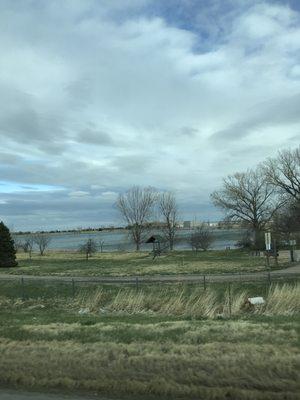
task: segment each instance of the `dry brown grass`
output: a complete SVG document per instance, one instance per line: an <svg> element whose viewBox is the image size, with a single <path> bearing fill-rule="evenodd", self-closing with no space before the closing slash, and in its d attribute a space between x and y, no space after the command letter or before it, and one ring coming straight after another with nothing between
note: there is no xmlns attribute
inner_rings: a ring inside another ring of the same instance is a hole
<svg viewBox="0 0 300 400"><path fill-rule="evenodd" d="M262 312L267 315L287 315L291 316L300 313L300 284L295 285L286 284L282 285L272 285L269 292L267 299L266 305L257 311Z"/></svg>
<svg viewBox="0 0 300 400"><path fill-rule="evenodd" d="M250 311L261 314L270 315L295 315L300 313L300 284L293 285L289 284L280 285L276 284L271 286L264 305L254 307L249 309L245 307L245 302L249 296L246 290L236 292L232 292L225 291L221 297L217 291L212 288L205 290L197 288L189 292L184 288L179 288L175 291L169 291L165 288L160 290L148 291L129 289L122 289L111 299L107 299L102 289L91 294L79 294L76 303L82 307L86 307L93 311L97 311L101 308L111 312L136 314L137 313L158 313L162 315L175 315L187 317L196 317L213 318L222 316L226 317L231 316L237 316Z"/></svg>
<svg viewBox="0 0 300 400"><path fill-rule="evenodd" d="M91 313L120 314L155 314L165 316L175 316L197 318L213 318L241 316L251 313L270 316L281 315L291 316L300 314L300 284L289 284L273 284L269 289L265 298L265 304L248 308L245 303L250 293L245 289L231 289L230 292L225 288L210 286L205 290L198 286L193 288L183 285L167 285L159 287L148 287L137 290L129 287L119 289L109 290L102 288L83 289L79 290L75 298L55 296L50 298L31 298L24 300L17 298L9 298L5 296L0 296L0 307L7 308L21 309L25 307L29 310L34 310L53 307L78 311L81 307Z"/></svg>
<svg viewBox="0 0 300 400"><path fill-rule="evenodd" d="M300 285L274 285L270 289L266 304L249 312L243 306L247 294L246 290L221 294L212 287L205 290L198 288L171 287L153 288L146 290L123 289L118 292L101 289L90 292L82 290L75 299L32 299L24 301L4 298L0 298L0 313L2 323L0 327L0 385L11 385L43 390L58 389L106 394L120 397L147 396L151 395L157 398L265 400L281 399L294 400L299 399L300 365L299 338L299 305ZM89 308L91 313L82 316L77 313L80 307ZM229 318L229 307L234 318Z"/></svg>
<svg viewBox="0 0 300 400"><path fill-rule="evenodd" d="M225 342L217 343L205 343L196 345L164 343L134 343L125 345L121 343L99 343L77 344L72 341L58 342L21 342L1 340L0 345L1 358L0 363L1 373L0 380L2 384L22 385L37 388L61 388L73 390L82 390L119 395L154 395L160 398L168 396L173 398L238 399L297 399L299 387L299 356L296 349L271 345L239 344L233 345Z"/></svg>
<svg viewBox="0 0 300 400"><path fill-rule="evenodd" d="M23 253L18 253L18 257L19 267L12 269L3 269L1 273L18 274L64 276L137 276L163 274L173 275L176 274L203 274L231 272L239 272L262 271L266 269L264 259L259 257L253 257L246 253L238 250L230 251L209 251L205 252L179 251L174 251L153 260L152 255L147 252L125 252L97 253L87 261L82 254L73 251L49 251L42 257L36 254L33 255L32 259L28 259L28 255ZM287 261L279 259L280 264L285 265Z"/></svg>

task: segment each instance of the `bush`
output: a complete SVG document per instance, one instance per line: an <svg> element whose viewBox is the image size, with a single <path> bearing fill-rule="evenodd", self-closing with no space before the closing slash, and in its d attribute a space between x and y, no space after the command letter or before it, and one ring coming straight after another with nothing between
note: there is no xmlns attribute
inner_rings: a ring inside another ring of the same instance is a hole
<svg viewBox="0 0 300 400"><path fill-rule="evenodd" d="M79 250L80 252L85 254L87 260L95 253L97 252L97 244L93 239L89 238L85 243L79 246Z"/></svg>
<svg viewBox="0 0 300 400"><path fill-rule="evenodd" d="M193 250L197 251L200 250L206 251L211 246L215 239L212 233L207 227L205 224L203 224L195 230L191 235L189 239L189 242Z"/></svg>

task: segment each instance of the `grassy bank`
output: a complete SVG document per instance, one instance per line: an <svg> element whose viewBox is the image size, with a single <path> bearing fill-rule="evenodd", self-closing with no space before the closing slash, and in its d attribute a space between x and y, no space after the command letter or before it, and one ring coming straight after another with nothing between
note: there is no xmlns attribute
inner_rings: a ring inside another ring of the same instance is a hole
<svg viewBox="0 0 300 400"><path fill-rule="evenodd" d="M246 252L238 250L231 250L227 251L209 251L205 252L179 251L175 251L164 255L153 260L151 254L140 252L124 253L120 252L108 253L98 253L87 261L83 255L77 252L49 252L43 257L34 254L31 260L26 253L18 253L19 267L15 268L7 269L2 268L0 272L4 273L17 274L71 276L133 276L164 274L200 274L236 272L250 272L266 270L265 261L263 257L255 257ZM284 257L279 257L279 268L287 265L288 260Z"/></svg>
<svg viewBox="0 0 300 400"><path fill-rule="evenodd" d="M130 287L103 286L81 288L73 299L67 287L62 284L56 293L46 289L43 294L33 287L28 289L29 296L24 300L16 296L13 282L1 285L0 308L0 384L44 390L55 389L107 394L130 398L144 398L150 396L157 398L254 399L298 399L300 359L299 349L300 317L300 286L295 284L259 285L231 285L229 293L227 286L213 285L206 290L192 285L147 286L137 291ZM248 295L263 295L266 300L266 304L253 309L244 304Z"/></svg>

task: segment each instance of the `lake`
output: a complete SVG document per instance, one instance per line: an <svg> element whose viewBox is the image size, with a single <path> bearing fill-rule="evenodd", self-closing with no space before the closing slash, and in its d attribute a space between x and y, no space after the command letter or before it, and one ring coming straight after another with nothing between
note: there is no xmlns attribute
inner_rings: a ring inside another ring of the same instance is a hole
<svg viewBox="0 0 300 400"><path fill-rule="evenodd" d="M79 246L91 238L97 242L104 241L103 251L111 252L112 251L133 251L135 247L131 240L129 231L125 230L103 230L105 231L86 233L71 232L65 233L50 233L51 241L48 249L57 250L77 250ZM215 239L215 240L211 247L212 249L219 250L229 247L234 248L235 243L243 236L244 231L241 229L215 229L211 231ZM176 250L185 250L191 248L188 242L188 240L193 230L179 230L175 246ZM146 251L152 249L152 244L143 244L140 249ZM26 235L18 235L18 240L26 239ZM154 235L159 232L149 232L149 236Z"/></svg>

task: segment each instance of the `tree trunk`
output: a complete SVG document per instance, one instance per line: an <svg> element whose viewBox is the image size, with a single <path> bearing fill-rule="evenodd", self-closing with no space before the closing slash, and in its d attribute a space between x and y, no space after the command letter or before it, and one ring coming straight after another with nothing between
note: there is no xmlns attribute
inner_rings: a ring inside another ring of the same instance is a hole
<svg viewBox="0 0 300 400"><path fill-rule="evenodd" d="M259 235L260 231L258 227L254 227L253 236L254 248L256 252L256 254L259 250Z"/></svg>

